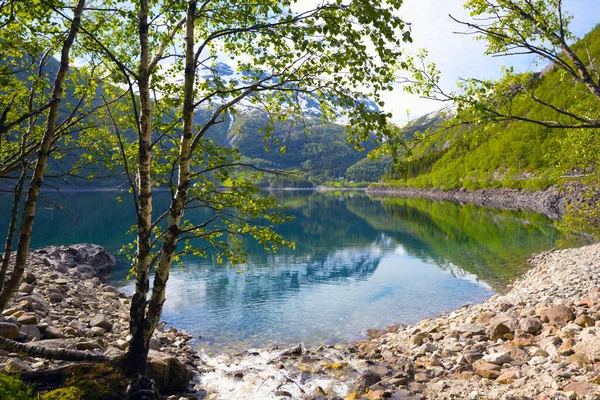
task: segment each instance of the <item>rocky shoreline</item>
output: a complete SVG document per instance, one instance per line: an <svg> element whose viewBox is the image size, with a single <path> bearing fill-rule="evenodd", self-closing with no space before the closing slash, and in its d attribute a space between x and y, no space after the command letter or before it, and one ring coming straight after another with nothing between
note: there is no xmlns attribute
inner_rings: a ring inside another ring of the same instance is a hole
<svg viewBox="0 0 600 400"><path fill-rule="evenodd" d="M39 249L31 252L23 282L0 319L0 335L21 342L44 347L82 350L114 357L124 354L129 344L129 309L131 298L112 286L104 284L100 278L106 275L115 264L115 259L100 246L91 244L79 244L70 246L52 246ZM198 355L190 345L191 336L161 322L152 339L149 360L149 373L156 380L157 386L163 393L178 392L187 387L197 367ZM55 368L68 364L67 362L32 358L0 350L0 369L13 373L24 373Z"/></svg>
<svg viewBox="0 0 600 400"><path fill-rule="evenodd" d="M197 375L195 389L185 398L230 400L301 399L321 400L444 399L501 399L505 400L600 399L600 243L580 248L548 252L532 257L532 269L514 284L508 293L494 296L481 304L469 305L410 326L394 326L382 332L372 330L370 339L349 345L333 345L308 350L300 345L290 349L256 349L237 354L213 356L196 353L190 345L191 336L172 327L160 326L153 336L150 369L165 393L186 385L193 375ZM114 261L99 245L79 245L47 248L32 252L24 282L0 322L0 335L37 345L83 350L111 356L123 354L128 344L129 296L102 282L96 275L104 273ZM61 366L64 362L29 358L0 351L0 368L10 372L36 371Z"/></svg>
<svg viewBox="0 0 600 400"><path fill-rule="evenodd" d="M532 269L514 284L508 293L494 296L482 304L470 305L411 326L395 326L384 332L373 333L372 338L355 344L304 349L300 346L290 350L252 350L242 354L214 357L203 355L198 390L209 399L276 399L285 398L318 400L363 399L520 399L600 399L600 243L580 248L547 252L531 258Z"/></svg>
<svg viewBox="0 0 600 400"><path fill-rule="evenodd" d="M463 188L444 191L440 189L378 186L374 185L368 188L365 192L372 197L409 197L451 201L456 202L474 204L479 206L510 210L531 210L548 216L553 219L557 219L564 214L567 204L574 204L591 201L591 199L600 199L600 193L596 188L594 197L586 198L585 194L590 192L590 187L580 183L572 183L563 187L551 187L544 190L534 191L515 189L485 189L470 191Z"/></svg>

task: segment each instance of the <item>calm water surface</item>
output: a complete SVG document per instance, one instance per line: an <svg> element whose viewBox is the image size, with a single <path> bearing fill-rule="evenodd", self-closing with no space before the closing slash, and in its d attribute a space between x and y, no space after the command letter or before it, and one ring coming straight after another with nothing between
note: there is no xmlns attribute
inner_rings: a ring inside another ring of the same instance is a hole
<svg viewBox="0 0 600 400"><path fill-rule="evenodd" d="M249 262L239 274L239 268L216 264L213 259L188 258L184 260L185 268L175 267L171 274L163 317L167 322L203 338L196 341L199 347L214 350L304 342L308 345L357 340L365 337L367 328L383 328L394 323L412 323L471 302L478 302L490 296L524 271L526 258L532 253L553 248L558 236L550 220L536 213L499 211L466 205L417 199L372 200L362 193L277 192L272 194L285 204L295 220L278 228L287 239L297 242L296 250L286 249L277 254L266 253L254 244L248 242ZM39 211L32 247L85 242L99 243L114 254L133 237L126 232L136 220L126 194L121 195L124 201L120 204L116 201L117 193L105 192L45 194L46 203ZM126 279L129 266L122 258L109 282L127 292L133 292L133 282ZM157 209L168 204L168 193L158 193L155 198ZM3 195L0 199L0 210L8 210L9 198ZM188 212L187 218L201 217ZM7 215L0 214L3 226Z"/></svg>

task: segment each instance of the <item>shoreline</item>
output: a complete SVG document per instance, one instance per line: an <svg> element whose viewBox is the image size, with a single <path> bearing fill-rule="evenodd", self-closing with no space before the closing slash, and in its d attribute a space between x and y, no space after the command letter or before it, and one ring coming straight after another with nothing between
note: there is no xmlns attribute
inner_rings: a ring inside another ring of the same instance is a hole
<svg viewBox="0 0 600 400"><path fill-rule="evenodd" d="M191 348L188 334L162 325L155 333L153 346L167 357L178 357L182 366L195 376L195 391L199 398L227 400L232 399L259 400L287 398L320 400L447 399L600 399L600 243L567 250L553 250L530 257L531 269L511 285L509 292L495 295L480 303L467 305L412 325L391 326L383 331L369 330L370 339L348 344L335 344L313 348L293 347L289 349L251 349L235 354L209 355ZM48 344L117 355L123 353L127 341L129 296L72 266L33 251L28 266L29 273L5 316L19 321L22 333L34 336L40 334ZM65 364L57 361L43 361L11 354L0 354L1 367L15 371L38 370ZM101 315L111 324L110 328L94 329L94 319ZM35 324L24 319L36 318ZM60 336L51 340L49 334Z"/></svg>
<svg viewBox="0 0 600 400"><path fill-rule="evenodd" d="M115 258L98 245L84 244L63 246L47 246L29 252L25 276L17 291L0 317L0 334L17 341L43 347L82 350L114 358L124 355L129 346L129 311L131 296L102 281L99 277L105 277L115 265ZM180 393L186 391L198 369L198 355L191 345L192 335L168 325L164 321L159 324L151 339L148 366L149 373L162 393ZM56 369L73 363L64 361L50 360L0 351L0 370L11 373L19 373L25 377L29 372L39 377L39 371Z"/></svg>
<svg viewBox="0 0 600 400"><path fill-rule="evenodd" d="M465 189L454 189L446 191L440 189L402 188L395 188L380 186L371 186L365 192L372 197L401 197L422 198L437 201L443 200L460 203L466 203L486 207L507 210L527 210L534 211L554 219L559 219L565 212L565 206L580 195L579 189L574 193L565 193L554 187L538 191L529 191L517 189L482 189L474 191L469 191Z"/></svg>
<svg viewBox="0 0 600 400"><path fill-rule="evenodd" d="M413 325L399 325L380 332L371 332L372 338L348 345L322 346L316 349L293 348L286 351L253 349L236 355L202 356L204 366L197 389L207 394L209 399L226 399L243 398L249 400L276 399L284 396L294 399L371 399L600 399L600 332L600 243L577 248L551 251L534 255L530 259L531 269L512 284L509 292L495 295L481 303L467 305Z"/></svg>

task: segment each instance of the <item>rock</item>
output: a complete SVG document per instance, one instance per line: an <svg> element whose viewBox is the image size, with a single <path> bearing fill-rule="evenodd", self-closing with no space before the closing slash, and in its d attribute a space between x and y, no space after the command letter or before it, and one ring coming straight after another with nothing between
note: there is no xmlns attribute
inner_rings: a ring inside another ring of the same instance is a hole
<svg viewBox="0 0 600 400"><path fill-rule="evenodd" d="M19 307L12 307L7 309L2 312L2 316L7 317L12 316L19 312L23 313L22 309Z"/></svg>
<svg viewBox="0 0 600 400"><path fill-rule="evenodd" d="M558 354L562 356L568 356L574 353L573 347L575 343L576 342L572 339L566 339L560 346L557 351Z"/></svg>
<svg viewBox="0 0 600 400"><path fill-rule="evenodd" d="M537 318L526 318L522 320L521 320L519 324L520 329L525 332L532 334L536 332L541 328L542 324L542 322Z"/></svg>
<svg viewBox="0 0 600 400"><path fill-rule="evenodd" d="M506 363L510 363L513 360L511 356L507 353L490 353L492 354L484 355L482 359L487 362L490 363L498 365L502 365Z"/></svg>
<svg viewBox="0 0 600 400"><path fill-rule="evenodd" d="M517 323L516 319L512 318L504 314L502 314L497 316L490 319L489 324L488 331L488 336L494 341L505 337L505 335L513 333Z"/></svg>
<svg viewBox="0 0 600 400"><path fill-rule="evenodd" d="M105 251L103 247L98 245L84 243L67 246L51 246L43 247L32 252L33 255L49 260L69 268L74 268L80 265L90 266L95 272L95 276L102 276L107 274L116 264L116 260L112 255Z"/></svg>
<svg viewBox="0 0 600 400"><path fill-rule="evenodd" d="M495 380L497 383L504 384L510 384L521 377L521 372L517 369L511 369L506 371L505 371Z"/></svg>
<svg viewBox="0 0 600 400"><path fill-rule="evenodd" d="M428 337L427 334L420 332L418 333L417 333L410 338L410 344L414 346L421 346L424 342L427 337Z"/></svg>
<svg viewBox="0 0 600 400"><path fill-rule="evenodd" d="M483 357L483 354L479 352L466 352L468 353L464 353L463 356L465 360L468 364L472 364Z"/></svg>
<svg viewBox="0 0 600 400"><path fill-rule="evenodd" d="M51 293L48 295L48 299L53 303L58 303L62 301L63 301L64 298L63 295L56 293Z"/></svg>
<svg viewBox="0 0 600 400"><path fill-rule="evenodd" d="M92 341L83 341L75 344L76 349L79 350L91 350L96 349L101 347L98 342Z"/></svg>
<svg viewBox="0 0 600 400"><path fill-rule="evenodd" d="M595 362L600 361L600 337L593 335L590 334L586 335L581 335L578 341L573 348L576 353L580 353L586 356L590 361Z"/></svg>
<svg viewBox="0 0 600 400"><path fill-rule="evenodd" d="M44 338L47 339L61 339L63 336L62 330L56 327L52 326L49 326L45 329L44 334Z"/></svg>
<svg viewBox="0 0 600 400"><path fill-rule="evenodd" d="M112 331L113 325L104 315L97 315L97 316L91 319L90 324L91 327L99 327L104 329L108 331Z"/></svg>
<svg viewBox="0 0 600 400"><path fill-rule="evenodd" d="M171 393L183 390L189 384L192 377L191 373L179 359L172 355L155 351L150 349L148 357L148 376L154 380L159 390L164 393Z"/></svg>
<svg viewBox="0 0 600 400"><path fill-rule="evenodd" d="M37 341L41 340L41 334L38 328L34 325L23 325L20 330L20 332L26 335L27 335L28 339L27 341Z"/></svg>
<svg viewBox="0 0 600 400"><path fill-rule="evenodd" d="M6 322L0 322L0 336L3 337L13 340L15 340L19 334L20 331L18 326L15 324L10 323Z"/></svg>
<svg viewBox="0 0 600 400"><path fill-rule="evenodd" d="M563 305L557 305L546 310L546 315L548 318L550 323L555 325L564 326L569 322L574 320L575 318L574 314L570 307Z"/></svg>
<svg viewBox="0 0 600 400"><path fill-rule="evenodd" d="M500 366L482 360L478 360L473 363L473 368L476 373L482 377L490 379L494 379L498 378L501 374L500 370Z"/></svg>
<svg viewBox="0 0 600 400"><path fill-rule="evenodd" d="M357 378L356 385L356 391L366 391L370 386L375 384L381 381L381 375L371 370L367 370L360 374L361 375Z"/></svg>
<svg viewBox="0 0 600 400"><path fill-rule="evenodd" d="M17 320L20 324L29 325L34 325L38 323L37 318L35 313L26 313L17 319Z"/></svg>
<svg viewBox="0 0 600 400"><path fill-rule="evenodd" d="M480 324L487 325L492 318L496 316L496 313L494 312L488 311L482 313L478 316L477 321Z"/></svg>
<svg viewBox="0 0 600 400"><path fill-rule="evenodd" d="M525 347L533 345L534 341L534 337L531 334L518 330L515 334L513 341L514 344L521 347Z"/></svg>
<svg viewBox="0 0 600 400"><path fill-rule="evenodd" d="M564 387L564 392L574 392L578 396L582 398L587 397L585 396L592 395L598 393L594 385L590 383L584 382L571 382ZM598 398L597 396L593 398Z"/></svg>
<svg viewBox="0 0 600 400"><path fill-rule="evenodd" d="M31 284L37 281L37 280L36 276L32 273L30 272L26 272L23 276L22 280L27 283L30 284Z"/></svg>
<svg viewBox="0 0 600 400"><path fill-rule="evenodd" d="M91 332L92 336L97 337L102 336L106 333L106 329L99 327L96 326L91 328Z"/></svg>
<svg viewBox="0 0 600 400"><path fill-rule="evenodd" d="M295 346L294 347L284 351L279 355L281 356L300 356L302 353L302 346L303 345L299 344Z"/></svg>
<svg viewBox="0 0 600 400"><path fill-rule="evenodd" d="M118 339L114 344L113 342L113 346L119 349L124 351L128 349L129 345L129 342L121 339Z"/></svg>
<svg viewBox="0 0 600 400"><path fill-rule="evenodd" d="M19 292L27 294L31 294L33 291L33 286L27 283L23 283L19 286L18 291Z"/></svg>
<svg viewBox="0 0 600 400"><path fill-rule="evenodd" d="M5 367L5 371L9 373L20 373L20 372L29 370L30 368L29 364L19 359L15 358L11 358L6 361Z"/></svg>
<svg viewBox="0 0 600 400"><path fill-rule="evenodd" d="M583 315L579 315L575 320L575 323L580 326L583 327L589 327L594 326L595 322L595 320L587 315L581 314Z"/></svg>
<svg viewBox="0 0 600 400"><path fill-rule="evenodd" d="M96 270L92 267L88 265L83 264L77 265L75 271L85 278L92 278L96 276Z"/></svg>

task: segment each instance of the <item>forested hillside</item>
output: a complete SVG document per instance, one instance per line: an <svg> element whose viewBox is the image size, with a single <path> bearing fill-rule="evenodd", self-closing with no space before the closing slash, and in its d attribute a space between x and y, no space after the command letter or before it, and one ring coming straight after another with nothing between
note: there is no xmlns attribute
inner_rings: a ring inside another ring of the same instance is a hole
<svg viewBox="0 0 600 400"><path fill-rule="evenodd" d="M416 187L435 187L445 189L461 188L472 189L498 187L537 189L551 185L561 178L576 176L585 176L597 171L596 167L600 152L600 140L596 129L563 129L547 128L537 124L518 121L502 122L469 122L471 115L468 109L461 112L457 118L448 120L441 128L423 132L429 137L415 148L413 157L389 173L386 178L388 185ZM584 116L591 112L588 102L591 96L584 90L579 90L571 80L566 78L564 71L550 65L531 77L532 92L540 99L551 104L558 104L564 108L579 107ZM552 109L524 97L515 96L510 105L512 114L539 120L550 120L558 118ZM574 46L580 58L593 65L600 62L600 25Z"/></svg>

